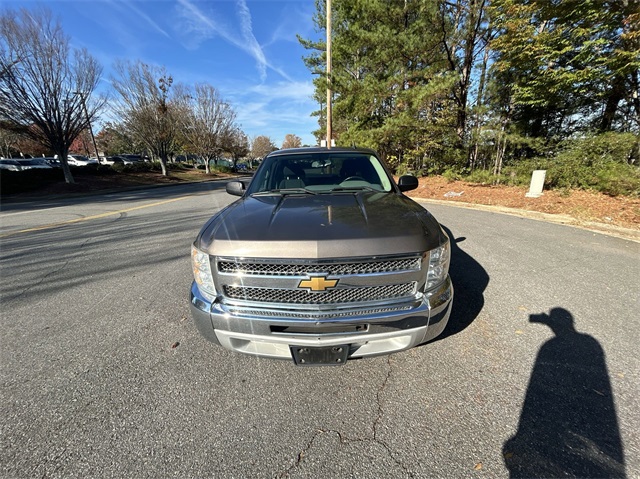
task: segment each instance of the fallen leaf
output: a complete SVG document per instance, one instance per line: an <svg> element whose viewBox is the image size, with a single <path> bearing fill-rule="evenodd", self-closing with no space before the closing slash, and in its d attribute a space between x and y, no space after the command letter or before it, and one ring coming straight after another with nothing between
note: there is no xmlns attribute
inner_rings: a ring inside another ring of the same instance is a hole
<svg viewBox="0 0 640 479"><path fill-rule="evenodd" d="M511 452L508 452L504 454L504 458L507 459L509 459L513 457L515 455Z"/></svg>
<svg viewBox="0 0 640 479"><path fill-rule="evenodd" d="M521 330L516 330L515 333L518 334L523 334L525 333Z"/></svg>
<svg viewBox="0 0 640 479"><path fill-rule="evenodd" d="M474 467L474 470L481 470L483 466L482 462L477 463Z"/></svg>
<svg viewBox="0 0 640 479"><path fill-rule="evenodd" d="M528 309L524 306L520 306L519 309L521 311L527 311Z"/></svg>

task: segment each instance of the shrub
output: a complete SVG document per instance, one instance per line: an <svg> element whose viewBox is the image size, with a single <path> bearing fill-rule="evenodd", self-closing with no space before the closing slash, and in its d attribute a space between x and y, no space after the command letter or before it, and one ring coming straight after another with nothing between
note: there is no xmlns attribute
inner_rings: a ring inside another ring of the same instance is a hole
<svg viewBox="0 0 640 479"><path fill-rule="evenodd" d="M637 151L638 139L634 134L609 132L604 134L577 139L567 140L561 144L557 153L550 157L541 157L510 162L503 170L503 178L510 184L526 186L530 184L531 175L534 170L546 170L545 187L553 189L590 189L614 196L621 195L640 196L640 170L633 162L638 160L633 157L634 151Z"/></svg>
<svg viewBox="0 0 640 479"><path fill-rule="evenodd" d="M98 165L95 171L95 174L100 175L112 175L118 173L110 166L112 165L101 164L99 165Z"/></svg>
<svg viewBox="0 0 640 479"><path fill-rule="evenodd" d="M442 174L443 177L449 181L454 181L462 179L463 174L462 176L461 172L454 169L446 169Z"/></svg>
<svg viewBox="0 0 640 479"><path fill-rule="evenodd" d="M182 163L178 162L179 163L168 163L167 166L168 170L183 170L187 169Z"/></svg>
<svg viewBox="0 0 640 479"><path fill-rule="evenodd" d="M487 170L479 169L475 169L464 179L473 183L488 184L495 184L501 181L501 177L496 177L491 171Z"/></svg>
<svg viewBox="0 0 640 479"><path fill-rule="evenodd" d="M601 192L614 196L622 195L640 197L640 168L631 165L613 164L607 168L598 170L595 175L596 181L594 188Z"/></svg>
<svg viewBox="0 0 640 479"><path fill-rule="evenodd" d="M153 166L151 162L138 161L131 164L124 165L124 172L144 172L153 170Z"/></svg>
<svg viewBox="0 0 640 479"><path fill-rule="evenodd" d="M36 190L49 184L64 181L64 176L61 168L53 168L51 169L30 169L17 172L0 169L0 190L3 195Z"/></svg>
<svg viewBox="0 0 640 479"><path fill-rule="evenodd" d="M633 153L637 146L638 139L634 134L610 132L603 134L565 142L563 150L558 153L555 158L549 160L547 178L549 185L553 187L557 187L591 189L612 195L629 195L638 196L640 192L640 170L633 163Z"/></svg>
<svg viewBox="0 0 640 479"><path fill-rule="evenodd" d="M213 173L226 173L224 174L232 173L233 171L231 167L219 165L215 165L217 166L211 166L210 171ZM202 165L202 166L204 170L204 165Z"/></svg>

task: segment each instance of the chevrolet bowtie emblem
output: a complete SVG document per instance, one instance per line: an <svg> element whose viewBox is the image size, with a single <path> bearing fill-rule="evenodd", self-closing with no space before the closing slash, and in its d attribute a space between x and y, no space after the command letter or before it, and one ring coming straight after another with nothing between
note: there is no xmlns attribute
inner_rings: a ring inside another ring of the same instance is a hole
<svg viewBox="0 0 640 479"><path fill-rule="evenodd" d="M338 284L338 280L329 280L323 277L312 277L309 279L300 281L298 288L305 288L315 292L321 292L333 288Z"/></svg>

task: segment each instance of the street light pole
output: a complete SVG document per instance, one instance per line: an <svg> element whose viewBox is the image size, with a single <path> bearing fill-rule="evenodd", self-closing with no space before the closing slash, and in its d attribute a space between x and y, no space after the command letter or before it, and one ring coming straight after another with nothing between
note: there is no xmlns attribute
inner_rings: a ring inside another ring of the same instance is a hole
<svg viewBox="0 0 640 479"><path fill-rule="evenodd" d="M80 96L84 112L86 117L90 132L91 137L95 152L96 158L100 163L99 155L95 138L92 129L92 127L85 101L85 97L83 92L74 92L74 94Z"/></svg>
<svg viewBox="0 0 640 479"><path fill-rule="evenodd" d="M332 55L331 50L331 0L327 0L326 7L326 18L327 26L326 24L327 38L326 54L327 84L327 107L326 130L326 138L327 148L331 148L332 132L332 107L331 74L331 59Z"/></svg>

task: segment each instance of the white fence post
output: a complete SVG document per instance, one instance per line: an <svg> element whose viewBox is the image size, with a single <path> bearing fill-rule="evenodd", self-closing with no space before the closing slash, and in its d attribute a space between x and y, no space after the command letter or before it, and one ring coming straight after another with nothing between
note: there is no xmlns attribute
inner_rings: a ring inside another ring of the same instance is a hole
<svg viewBox="0 0 640 479"><path fill-rule="evenodd" d="M540 197L543 193L544 183L546 175L546 170L534 170L532 176L529 190L525 196L527 197L531 197L535 198Z"/></svg>

